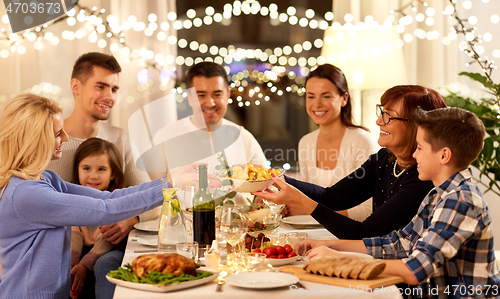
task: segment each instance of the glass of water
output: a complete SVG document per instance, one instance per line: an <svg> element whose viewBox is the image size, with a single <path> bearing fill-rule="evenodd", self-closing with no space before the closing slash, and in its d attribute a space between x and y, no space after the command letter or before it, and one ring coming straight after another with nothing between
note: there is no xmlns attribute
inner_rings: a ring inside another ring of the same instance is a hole
<svg viewBox="0 0 500 299"><path fill-rule="evenodd" d="M198 249L198 242L194 241L192 242L178 242L176 245L176 249L177 253L188 258L193 260L197 265L198 261L198 254L199 250Z"/></svg>
<svg viewBox="0 0 500 299"><path fill-rule="evenodd" d="M290 232L285 235L286 243L291 245L291 246L299 257L301 257L298 259L303 261L307 259L306 255L307 247L306 241L307 237L307 233L305 232ZM300 243L301 243L299 247L295 246Z"/></svg>

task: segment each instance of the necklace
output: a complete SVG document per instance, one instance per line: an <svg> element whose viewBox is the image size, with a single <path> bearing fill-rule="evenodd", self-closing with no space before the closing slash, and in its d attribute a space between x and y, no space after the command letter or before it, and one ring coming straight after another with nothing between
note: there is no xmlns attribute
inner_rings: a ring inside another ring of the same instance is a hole
<svg viewBox="0 0 500 299"><path fill-rule="evenodd" d="M405 171L407 169L403 168L403 169L398 175L396 172L396 166L398 163L397 164L397 159L396 159L394 164L393 171L393 175L397 178L402 175Z"/></svg>

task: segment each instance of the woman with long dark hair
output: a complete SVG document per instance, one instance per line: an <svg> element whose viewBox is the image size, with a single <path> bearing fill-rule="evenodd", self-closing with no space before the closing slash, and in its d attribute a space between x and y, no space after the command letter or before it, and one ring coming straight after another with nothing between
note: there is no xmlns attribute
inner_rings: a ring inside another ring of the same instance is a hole
<svg viewBox="0 0 500 299"><path fill-rule="evenodd" d="M307 113L320 128L302 137L299 143L299 163L301 180L324 187L333 185L363 164L371 154L375 153L379 148L374 139L364 127L354 124L352 116L352 105L348 88L348 84L343 71L331 64L324 64L312 69L306 78L306 92L305 96ZM372 202L371 198L359 205L350 209L336 212L355 220L362 221L372 213ZM296 209L292 209L293 214L301 213Z"/></svg>

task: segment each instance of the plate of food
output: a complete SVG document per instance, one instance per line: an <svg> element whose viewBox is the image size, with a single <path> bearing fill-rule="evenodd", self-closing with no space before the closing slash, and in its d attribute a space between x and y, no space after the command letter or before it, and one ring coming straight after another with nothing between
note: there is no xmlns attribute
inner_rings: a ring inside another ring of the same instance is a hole
<svg viewBox="0 0 500 299"><path fill-rule="evenodd" d="M285 273L267 272L244 272L237 275L233 275L226 278L226 283L230 285L243 288L260 289L266 289L283 287L291 285L297 283L299 280L299 278L290 274Z"/></svg>
<svg viewBox="0 0 500 299"><path fill-rule="evenodd" d="M223 184L232 185L232 189L237 192L248 193L262 191L269 187L273 184L273 180L271 178L271 173L278 177L284 176L285 170L282 168L263 168L259 166L248 163L244 167L237 165L233 166L231 170L231 176L229 177L226 173L220 177Z"/></svg>
<svg viewBox="0 0 500 299"><path fill-rule="evenodd" d="M275 267L289 264L294 262L298 260L298 257L291 246L292 245L287 244L283 246L277 245L272 245L269 238L262 234L255 237L249 234L245 235L245 245L247 252L258 253L264 253L266 256L265 263L270 264Z"/></svg>
<svg viewBox="0 0 500 299"><path fill-rule="evenodd" d="M273 245L262 249L262 253L266 254L265 262L272 265L272 266L277 267L292 263L298 260L299 257L297 255L293 250L292 245L287 244L283 246L279 245Z"/></svg>
<svg viewBox="0 0 500 299"><path fill-rule="evenodd" d="M109 272L106 277L108 281L120 286L147 291L156 292L167 292L189 288L204 284L214 280L218 276L218 272L196 270L196 264L190 259L175 253L168 253L160 254L156 253L142 255L133 260L132 265L128 264L114 271Z"/></svg>
<svg viewBox="0 0 500 299"><path fill-rule="evenodd" d="M159 224L159 219L155 220L136 223L134 226L134 228L145 231L156 232L158 232Z"/></svg>

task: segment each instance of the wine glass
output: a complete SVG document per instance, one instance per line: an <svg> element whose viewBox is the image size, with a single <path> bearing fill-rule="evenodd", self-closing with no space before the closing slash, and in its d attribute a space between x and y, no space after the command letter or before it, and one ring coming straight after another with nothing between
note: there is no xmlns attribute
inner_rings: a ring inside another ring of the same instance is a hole
<svg viewBox="0 0 500 299"><path fill-rule="evenodd" d="M184 188L181 192L179 198L180 205L181 209L181 218L185 227L186 233L186 241L190 242L194 241L193 226L193 211L192 198L195 193L195 189L194 186L184 186Z"/></svg>
<svg viewBox="0 0 500 299"><path fill-rule="evenodd" d="M306 245L307 233L305 232L290 232L290 233L285 234L286 242L292 246L296 252L299 257L299 259L297 260L303 261L307 260L306 254L307 250L307 243ZM297 247L296 244L300 243L302 242L301 246Z"/></svg>
<svg viewBox="0 0 500 299"><path fill-rule="evenodd" d="M235 272L238 272L241 264L242 255L244 252L244 242L245 236L248 230L248 221L242 206L221 206L219 210L217 232L216 234L218 241L222 239L227 241L227 257L228 259L227 264L232 267Z"/></svg>

